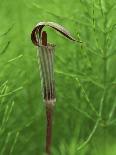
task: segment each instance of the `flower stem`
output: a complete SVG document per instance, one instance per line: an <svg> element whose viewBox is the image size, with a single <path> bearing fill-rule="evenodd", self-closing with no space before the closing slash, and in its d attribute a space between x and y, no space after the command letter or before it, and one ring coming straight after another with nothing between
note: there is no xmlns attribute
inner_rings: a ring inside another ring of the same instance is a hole
<svg viewBox="0 0 116 155"><path fill-rule="evenodd" d="M47 123L46 136L46 153L47 155L51 155L51 148L52 134L52 124L53 110L53 104L49 104L51 103L47 104L46 105L46 113L47 121L46 119Z"/></svg>

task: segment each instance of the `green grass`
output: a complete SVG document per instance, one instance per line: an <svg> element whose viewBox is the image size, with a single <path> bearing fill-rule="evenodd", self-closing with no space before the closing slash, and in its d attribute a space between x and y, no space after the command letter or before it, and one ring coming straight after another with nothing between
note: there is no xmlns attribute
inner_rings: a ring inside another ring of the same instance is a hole
<svg viewBox="0 0 116 155"><path fill-rule="evenodd" d="M116 153L116 71L115 67L116 63L116 49L115 45L116 41L116 4L115 0L73 0L69 1L63 0L39 0L41 1L33 0L13 0L9 1L5 0L0 2L0 58L0 155L40 155L44 154L45 140L45 107L42 99L41 92L40 79L36 54L36 49L33 45L30 39L30 35L33 28L37 22L44 21L52 21L60 24L67 28L75 37L83 42L82 44L70 42L53 31L49 29L47 29L50 41L56 44L55 63L56 92L57 96L57 100L54 113L53 136L52 155L115 155Z"/></svg>

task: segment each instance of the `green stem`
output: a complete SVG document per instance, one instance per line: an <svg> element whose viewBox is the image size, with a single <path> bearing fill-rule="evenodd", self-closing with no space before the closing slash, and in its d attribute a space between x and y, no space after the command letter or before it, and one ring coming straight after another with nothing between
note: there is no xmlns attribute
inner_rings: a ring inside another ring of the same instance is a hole
<svg viewBox="0 0 116 155"><path fill-rule="evenodd" d="M104 107L108 107L106 106L107 102L107 74L108 76L107 69L108 59L107 54L108 50L107 52L107 34L108 36L106 28L107 24L107 13L104 13L104 43L103 58L103 68L104 66L103 71L103 81L105 94L104 99L103 105L105 106L103 106L104 108L102 116L104 124L103 130L104 142L104 155L106 155L107 151L106 153L106 148L107 138L106 140L107 134L106 136L107 132L106 119L107 111L106 113L107 109Z"/></svg>

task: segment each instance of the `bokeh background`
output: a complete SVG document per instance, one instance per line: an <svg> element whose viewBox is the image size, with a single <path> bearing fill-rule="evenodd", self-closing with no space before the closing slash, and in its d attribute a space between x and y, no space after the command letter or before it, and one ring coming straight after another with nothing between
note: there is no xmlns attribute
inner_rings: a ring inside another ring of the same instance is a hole
<svg viewBox="0 0 116 155"><path fill-rule="evenodd" d="M77 40L80 40L84 43L74 43L64 38L49 28L47 29L49 42L56 44L55 59L55 74L57 101L54 111L53 130L52 155L116 155L116 67L115 69L116 61L116 4L115 0L73 0L69 1L65 0L0 0L0 155L43 155L45 146L45 132L46 124L45 106L42 99L41 92L41 82L39 74L39 66L37 62L36 51L36 47L31 43L30 35L33 28L39 21L52 21L60 24L67 28Z"/></svg>

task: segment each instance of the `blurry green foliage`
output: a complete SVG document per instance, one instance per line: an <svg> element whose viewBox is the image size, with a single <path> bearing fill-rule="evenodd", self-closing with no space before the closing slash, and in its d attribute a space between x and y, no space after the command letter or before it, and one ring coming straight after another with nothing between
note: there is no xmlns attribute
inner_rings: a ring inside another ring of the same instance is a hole
<svg viewBox="0 0 116 155"><path fill-rule="evenodd" d="M54 113L53 136L53 144L52 149L53 155L115 155L116 153L116 71L116 45L116 4L115 0L73 0L69 1L63 0L11 0L12 1L4 0L0 2L0 68L0 155L41 155L44 153L45 127L45 107L42 100L41 93L40 79L36 54L36 50L30 39L30 35L33 28L37 22L44 21L51 21L59 23L71 31L74 36L82 41L82 44L70 42L59 36L51 30L48 30L49 38L50 41L56 44L55 63L56 92L57 96L57 101Z"/></svg>

